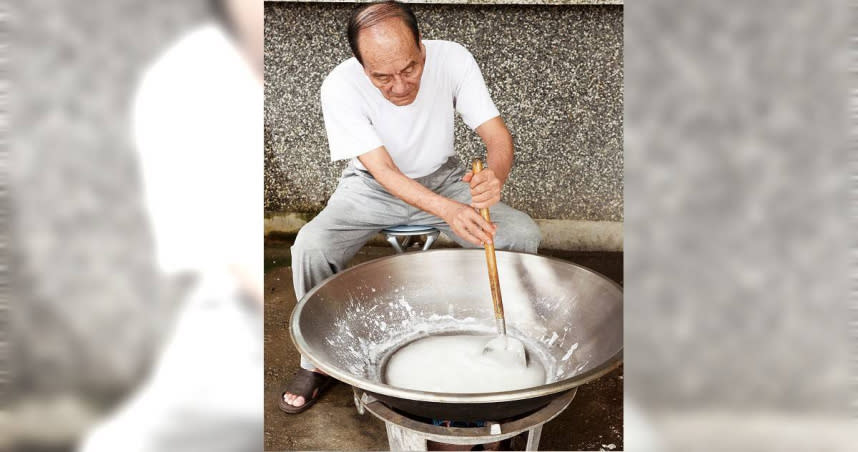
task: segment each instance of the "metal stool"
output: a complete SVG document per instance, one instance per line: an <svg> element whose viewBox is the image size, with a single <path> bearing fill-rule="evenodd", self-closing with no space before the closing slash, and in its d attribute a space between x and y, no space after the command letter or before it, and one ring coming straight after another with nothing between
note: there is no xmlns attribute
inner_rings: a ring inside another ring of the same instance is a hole
<svg viewBox="0 0 858 452"><path fill-rule="evenodd" d="M438 237L440 232L439 230L431 226L409 225L398 225L386 228L381 231L386 237L387 242L391 244L397 253L403 253L405 248L410 244L412 237L417 236L425 235L426 237L422 251L428 250ZM399 240L400 237L404 237L401 244Z"/></svg>

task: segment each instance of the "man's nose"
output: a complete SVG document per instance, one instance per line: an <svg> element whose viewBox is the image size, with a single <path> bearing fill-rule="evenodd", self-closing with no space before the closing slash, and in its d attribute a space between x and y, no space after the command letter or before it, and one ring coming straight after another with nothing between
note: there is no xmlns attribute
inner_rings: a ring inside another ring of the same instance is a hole
<svg viewBox="0 0 858 452"><path fill-rule="evenodd" d="M394 95L403 95L407 93L407 85L402 77L395 77L393 83L391 90Z"/></svg>

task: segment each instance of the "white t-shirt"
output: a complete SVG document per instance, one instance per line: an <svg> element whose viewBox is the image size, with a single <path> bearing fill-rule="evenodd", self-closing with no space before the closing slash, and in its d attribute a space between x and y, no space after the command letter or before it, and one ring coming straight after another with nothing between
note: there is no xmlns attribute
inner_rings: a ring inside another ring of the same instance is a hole
<svg viewBox="0 0 858 452"><path fill-rule="evenodd" d="M383 145L399 169L408 177L415 178L431 174L454 154L454 112L460 112L466 125L473 129L500 114L490 96L479 68L471 53L459 44L448 41L425 40L426 59L417 97L410 105L397 106L387 100L371 82L360 63L353 57L338 65L326 78L321 87L321 101L332 161L353 158L357 168L365 169L356 157Z"/></svg>
<svg viewBox="0 0 858 452"><path fill-rule="evenodd" d="M145 73L135 100L133 115L134 132L143 177L145 201L150 215L159 262L165 272L188 270L205 273L220 272L227 267L240 267L255 277L262 278L263 194L263 85L235 45L220 27L212 25L200 28L186 35L164 53Z"/></svg>

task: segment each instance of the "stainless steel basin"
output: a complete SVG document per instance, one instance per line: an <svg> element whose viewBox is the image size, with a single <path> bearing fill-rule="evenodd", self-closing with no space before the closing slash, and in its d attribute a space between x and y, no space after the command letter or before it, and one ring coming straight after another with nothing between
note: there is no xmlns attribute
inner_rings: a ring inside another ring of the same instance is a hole
<svg viewBox="0 0 858 452"><path fill-rule="evenodd" d="M384 383L384 366L390 354L409 342L429 335L457 333L494 333L493 311L483 250L450 249L403 254L367 262L333 276L305 295L292 314L291 333L297 348L329 375L372 394L393 406L420 416L462 420L506 418L541 407L557 395L606 374L621 363L623 341L622 290L618 285L592 270L568 262L542 256L511 252L497 252L497 261L509 334L523 340L531 359L538 359L546 368L549 382L539 387L503 392L463 394L426 392L399 388Z"/></svg>

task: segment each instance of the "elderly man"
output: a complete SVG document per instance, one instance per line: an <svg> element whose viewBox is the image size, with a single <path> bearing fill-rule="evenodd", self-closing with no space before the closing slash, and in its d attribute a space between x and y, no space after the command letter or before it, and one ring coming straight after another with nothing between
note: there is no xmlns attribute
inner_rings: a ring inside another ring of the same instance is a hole
<svg viewBox="0 0 858 452"><path fill-rule="evenodd" d="M494 242L495 248L535 253L541 240L538 228L528 215L499 202L502 187L508 176L513 160L513 140L489 94L476 61L464 47L453 42L421 40L415 16L407 6L393 1L360 6L350 17L346 34L354 56L340 64L327 77L321 86L321 102L332 160L351 159L325 209L300 230L292 250L294 288L298 299L324 279L341 270L369 238L385 227L402 224L435 226L462 246L475 247ZM310 407L331 380L303 356L300 369L281 394L280 408L287 413L299 413ZM454 152L454 112L479 135L486 147L488 168L477 174L466 173ZM494 224L487 223L474 208L489 208Z"/></svg>

